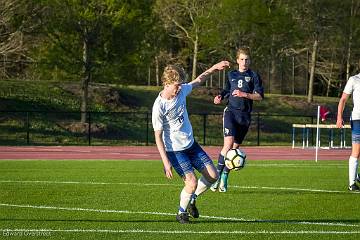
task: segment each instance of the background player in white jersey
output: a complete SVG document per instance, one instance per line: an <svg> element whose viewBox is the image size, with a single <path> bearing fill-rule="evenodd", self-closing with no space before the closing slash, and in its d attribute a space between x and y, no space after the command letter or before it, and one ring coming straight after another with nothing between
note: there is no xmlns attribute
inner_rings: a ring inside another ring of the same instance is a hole
<svg viewBox="0 0 360 240"><path fill-rule="evenodd" d="M338 108L337 120L336 124L338 128L342 128L344 123L343 120L343 113L345 106L347 100L352 93L353 97L353 108L350 120L351 125L352 137L352 150L351 154L349 158L349 185L348 189L351 191L360 191L360 189L356 182L360 183L358 171L358 160L360 152L360 74L356 74L358 75L351 76L347 82L341 97L339 101Z"/></svg>
<svg viewBox="0 0 360 240"><path fill-rule="evenodd" d="M225 165L224 157L230 148L239 148L247 133L250 126L251 120L252 105L254 100L258 101L262 100L264 96L264 92L260 75L250 69L250 49L247 47L242 47L237 50L237 56L238 69L228 73L228 76L224 90L219 95L214 98L214 103L219 104L224 98L228 99L227 105L224 110L223 119L224 144L219 155L217 169L220 176L219 180L211 187L212 192L219 189L219 192L226 192L227 190L228 177L230 170Z"/></svg>
<svg viewBox="0 0 360 240"><path fill-rule="evenodd" d="M176 219L181 223L189 223L189 214L195 218L199 218L199 213L195 205L195 201L197 197L208 189L218 178L217 172L213 162L194 139L192 128L188 115L186 107L186 97L189 95L193 88L198 86L205 80L206 76L217 70L221 70L229 66L229 62L223 61L216 64L189 83L184 83L186 79L186 75L183 69L174 65L167 66L164 71L162 77L163 89L159 94L154 103L152 113L152 122L154 130L156 144L164 166L164 172L167 178L173 178L172 166L178 174L183 180L185 185L180 194L180 199L179 210ZM197 180L194 169L200 172L203 175Z"/></svg>

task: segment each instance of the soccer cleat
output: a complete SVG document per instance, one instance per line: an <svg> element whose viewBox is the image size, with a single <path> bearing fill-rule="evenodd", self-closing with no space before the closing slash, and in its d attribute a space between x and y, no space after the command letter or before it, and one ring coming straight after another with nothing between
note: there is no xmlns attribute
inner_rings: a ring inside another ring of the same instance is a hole
<svg viewBox="0 0 360 240"><path fill-rule="evenodd" d="M215 183L214 182L210 188L211 191L216 192L218 188L220 182L219 178Z"/></svg>
<svg viewBox="0 0 360 240"><path fill-rule="evenodd" d="M358 185L354 184L348 187L349 192L350 191L360 191L360 187Z"/></svg>
<svg viewBox="0 0 360 240"><path fill-rule="evenodd" d="M356 182L360 184L360 175L358 173L356 177Z"/></svg>
<svg viewBox="0 0 360 240"><path fill-rule="evenodd" d="M190 204L192 203L190 203L187 210L191 217L192 216L194 218L199 218L199 212L195 204L195 200L194 203Z"/></svg>
<svg viewBox="0 0 360 240"><path fill-rule="evenodd" d="M227 174L223 173L221 175L219 187L219 192L227 192L228 178L228 172Z"/></svg>
<svg viewBox="0 0 360 240"><path fill-rule="evenodd" d="M184 213L180 213L176 215L176 219L179 223L183 224L187 224L190 223L189 216L190 215L186 212L182 212Z"/></svg>

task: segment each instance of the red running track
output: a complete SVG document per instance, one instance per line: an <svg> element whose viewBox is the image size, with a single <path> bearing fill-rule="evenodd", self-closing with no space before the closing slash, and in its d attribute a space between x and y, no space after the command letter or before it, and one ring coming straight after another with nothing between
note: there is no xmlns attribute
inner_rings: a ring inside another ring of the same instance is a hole
<svg viewBox="0 0 360 240"><path fill-rule="evenodd" d="M160 156L155 146L24 146L20 147L6 146L0 146L0 160L19 159L51 159L55 160L70 159L76 160L99 159L111 159L116 160L131 159L160 160ZM249 160L315 160L315 148L310 148L305 149L297 148L293 149L290 147L243 147L242 150L245 151ZM348 148L346 149L319 149L318 154L318 160L347 160L352 150ZM217 159L221 147L211 147L205 146L204 150L209 154L212 159Z"/></svg>

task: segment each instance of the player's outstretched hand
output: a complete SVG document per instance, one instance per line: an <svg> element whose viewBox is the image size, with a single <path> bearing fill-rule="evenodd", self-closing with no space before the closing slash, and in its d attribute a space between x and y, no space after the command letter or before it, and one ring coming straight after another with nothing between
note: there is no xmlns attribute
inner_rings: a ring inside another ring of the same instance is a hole
<svg viewBox="0 0 360 240"><path fill-rule="evenodd" d="M230 63L227 61L222 61L218 63L214 65L213 65L212 69L213 67L213 70L222 70L228 67L230 67Z"/></svg>

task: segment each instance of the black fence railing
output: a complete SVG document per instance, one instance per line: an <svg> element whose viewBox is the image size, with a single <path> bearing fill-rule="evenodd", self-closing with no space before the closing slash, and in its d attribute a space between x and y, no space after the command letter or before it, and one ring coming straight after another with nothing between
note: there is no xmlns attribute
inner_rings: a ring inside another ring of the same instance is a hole
<svg viewBox="0 0 360 240"><path fill-rule="evenodd" d="M151 112L87 112L87 120L84 124L80 122L81 112L62 112L40 111L0 111L0 145L103 145L154 145L155 143L151 120ZM283 115L267 114L256 112L252 116L252 122L248 133L243 144L249 146L291 146L292 142L292 123L307 124L316 123L316 116L306 115ZM222 113L210 113L202 114L190 113L190 119L192 123L195 139L203 145L210 145L219 146L223 144L222 121ZM340 131L334 131L335 146L340 138ZM314 132L310 132L310 143L314 143L315 136ZM302 136L303 135L299 134L295 136L295 142L301 142ZM323 142L327 141L327 134L322 134ZM351 134L347 134L348 142L351 142ZM330 119L327 123L335 123L335 119Z"/></svg>

